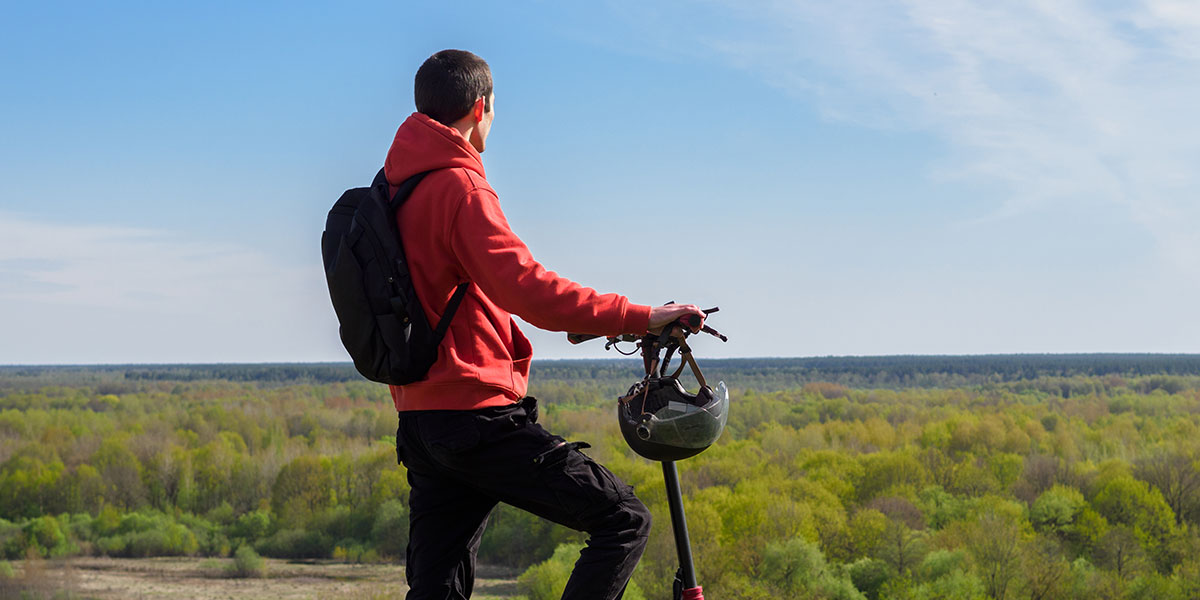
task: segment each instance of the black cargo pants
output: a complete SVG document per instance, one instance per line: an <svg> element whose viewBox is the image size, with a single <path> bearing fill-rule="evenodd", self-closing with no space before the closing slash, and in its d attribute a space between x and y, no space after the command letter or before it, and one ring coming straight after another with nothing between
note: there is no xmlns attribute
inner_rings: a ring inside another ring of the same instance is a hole
<svg viewBox="0 0 1200 600"><path fill-rule="evenodd" d="M410 486L410 539L407 551L406 577L410 588L406 600L469 598L473 586L476 555L488 516L498 502L504 502L570 528L591 534L562 595L563 600L620 598L645 546L650 527L650 514L628 486L561 437L555 436L536 423L536 400L529 397L514 405L469 411L408 411L399 413L397 456L406 467Z"/></svg>

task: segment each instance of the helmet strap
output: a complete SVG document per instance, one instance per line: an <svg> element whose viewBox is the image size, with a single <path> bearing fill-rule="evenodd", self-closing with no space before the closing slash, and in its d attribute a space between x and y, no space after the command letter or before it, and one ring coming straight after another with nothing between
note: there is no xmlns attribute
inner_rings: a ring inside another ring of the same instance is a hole
<svg viewBox="0 0 1200 600"><path fill-rule="evenodd" d="M682 360L680 365L673 376L677 378L681 373L685 362L689 366L693 374L702 388L707 386L706 381L699 367L694 358L691 350L684 339L679 340L680 355Z"/></svg>
<svg viewBox="0 0 1200 600"><path fill-rule="evenodd" d="M659 374L660 378L666 375L666 371L677 348L676 344L667 347L666 353L660 368ZM677 369L675 377L678 373Z"/></svg>
<svg viewBox="0 0 1200 600"><path fill-rule="evenodd" d="M680 364L670 377L676 379L680 376L685 364L689 367L701 387L707 387L706 381L701 370L695 360L690 347L686 341L686 336L675 337L671 343L667 343L671 338L665 329L660 335L648 334L642 338L641 344L644 366L647 378L654 377L657 371L660 377L664 376L674 351L678 348L681 360ZM668 351L665 362L660 360L660 352L665 347Z"/></svg>

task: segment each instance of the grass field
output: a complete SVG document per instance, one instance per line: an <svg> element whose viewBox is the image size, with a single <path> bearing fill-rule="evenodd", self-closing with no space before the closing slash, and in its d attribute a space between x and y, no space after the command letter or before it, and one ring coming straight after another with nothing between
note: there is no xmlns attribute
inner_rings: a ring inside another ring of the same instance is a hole
<svg viewBox="0 0 1200 600"><path fill-rule="evenodd" d="M13 597L46 598L110 600L374 600L402 598L407 589L402 565L352 564L328 561L299 561L267 560L267 574L265 578L234 579L225 574L233 559L173 558L122 559L89 557L55 561L14 561L14 576L0 592L0 597ZM516 598L516 573L511 570L482 566L472 598L483 600Z"/></svg>

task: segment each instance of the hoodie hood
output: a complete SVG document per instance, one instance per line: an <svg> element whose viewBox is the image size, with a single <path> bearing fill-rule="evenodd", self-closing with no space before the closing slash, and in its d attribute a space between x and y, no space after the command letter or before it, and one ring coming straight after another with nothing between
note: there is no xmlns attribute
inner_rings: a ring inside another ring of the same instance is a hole
<svg viewBox="0 0 1200 600"><path fill-rule="evenodd" d="M414 174L436 169L457 167L469 169L486 178L480 155L457 130L442 124L421 113L414 112L398 128L384 165L386 180L395 187Z"/></svg>

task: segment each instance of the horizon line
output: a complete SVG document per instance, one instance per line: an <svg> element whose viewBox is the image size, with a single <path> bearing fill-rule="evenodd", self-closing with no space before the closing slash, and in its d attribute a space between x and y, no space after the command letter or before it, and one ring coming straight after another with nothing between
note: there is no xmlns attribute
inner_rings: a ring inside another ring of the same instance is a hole
<svg viewBox="0 0 1200 600"><path fill-rule="evenodd" d="M1191 353L1151 352L1035 352L1017 353L949 354L890 354L779 356L737 357L706 357L705 361L799 360L856 358L861 359L904 358L979 358L1012 357L1187 357L1200 358L1200 352ZM347 361L270 361L248 362L161 362L75 363L12 363L0 364L0 369L19 368L119 367L242 366L353 366L353 362ZM636 356L611 357L534 358L533 362L562 361L567 362L636 360Z"/></svg>

